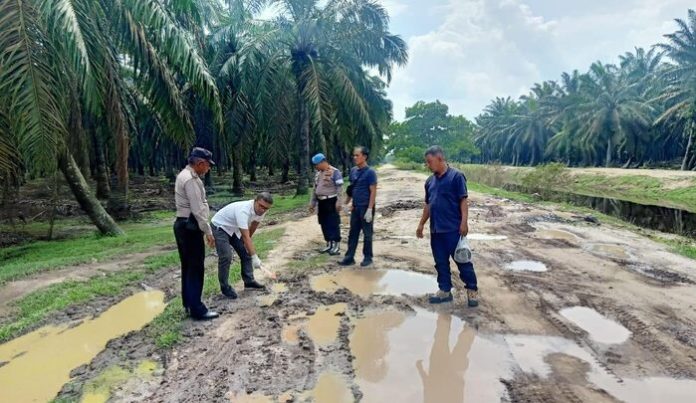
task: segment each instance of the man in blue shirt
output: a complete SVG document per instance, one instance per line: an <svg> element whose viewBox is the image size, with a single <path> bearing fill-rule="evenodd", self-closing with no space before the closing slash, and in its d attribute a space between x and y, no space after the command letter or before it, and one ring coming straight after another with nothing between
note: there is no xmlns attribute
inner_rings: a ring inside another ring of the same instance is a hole
<svg viewBox="0 0 696 403"><path fill-rule="evenodd" d="M425 153L426 164L433 174L425 182L425 204L421 220L417 229L417 238L423 238L424 224L430 219L431 245L432 252L435 262L439 291L428 299L432 303L438 303L449 302L453 300L451 292L452 285L450 267L450 257L453 257L460 237L468 235L468 197L466 179L462 173L448 165L442 148L438 146L431 146ZM476 276L472 262L463 263L457 263L461 279L465 284L467 291L468 306L473 307L478 306L478 290Z"/></svg>
<svg viewBox="0 0 696 403"><path fill-rule="evenodd" d="M355 264L354 256L357 248L360 232L363 232L364 239L362 268L372 264L373 252L372 248L373 222L375 207L377 180L376 172L366 164L370 153L366 147L358 146L353 150L353 159L356 166L352 168L349 176L350 184L347 194L346 205L352 200L352 204L350 220L350 227L347 251L343 260L338 263L343 266Z"/></svg>

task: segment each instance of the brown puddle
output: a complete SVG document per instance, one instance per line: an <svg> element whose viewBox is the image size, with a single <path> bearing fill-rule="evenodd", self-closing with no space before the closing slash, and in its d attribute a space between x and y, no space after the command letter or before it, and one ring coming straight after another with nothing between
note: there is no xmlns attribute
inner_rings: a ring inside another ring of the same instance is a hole
<svg viewBox="0 0 696 403"><path fill-rule="evenodd" d="M356 375L356 381L363 395L363 402L380 402L435 401L454 402L469 401L475 402L500 401L506 390L498 378L505 375L507 359L504 348L491 341L477 337L474 330L459 319L448 314L436 314L417 308L415 316L396 311L376 312L356 320L354 330L350 336L350 347L355 359L353 363Z"/></svg>
<svg viewBox="0 0 696 403"><path fill-rule="evenodd" d="M602 389L618 400L630 402L693 402L693 393L696 389L696 381L665 378L624 379L620 382L615 375L607 372L588 350L583 349L573 340L557 337L525 335L479 335L461 320L448 314L430 312L417 307L414 316L395 311L367 313L364 317L354 320L355 327L349 338L351 351L354 356L355 381L363 394L362 402L379 402L392 401L497 402L508 399L506 389L500 380L513 378L518 371L546 378L556 372L569 371L562 366L567 362L578 364L583 376L577 386L585 386L587 382L595 389ZM562 357L573 357L569 361Z"/></svg>
<svg viewBox="0 0 696 403"><path fill-rule="evenodd" d="M610 257L621 259L628 259L632 256L625 250L625 248L617 245L605 244L588 244L586 249L592 252L594 252Z"/></svg>
<svg viewBox="0 0 696 403"><path fill-rule="evenodd" d="M310 316L305 328L307 333L316 345L321 346L329 345L335 342L337 338L340 325L341 318L346 309L346 303L338 303L328 306L320 306L312 316Z"/></svg>
<svg viewBox="0 0 696 403"><path fill-rule="evenodd" d="M567 231L554 229L547 229L545 230L540 230L535 233L539 238L544 239L560 239L572 242L578 241L579 239L576 235L571 233Z"/></svg>
<svg viewBox="0 0 696 403"><path fill-rule="evenodd" d="M343 270L335 273L316 276L311 279L311 287L314 291L331 293L341 288L346 288L352 293L364 298L374 295L399 295L404 294L416 296L437 290L437 285L435 277L415 272L402 270Z"/></svg>
<svg viewBox="0 0 696 403"><path fill-rule="evenodd" d="M337 374L329 372L321 374L314 389L308 394L314 403L350 403L354 401L352 393L345 379Z"/></svg>
<svg viewBox="0 0 696 403"><path fill-rule="evenodd" d="M600 343L611 344L617 344L625 342L631 336L631 332L620 324L605 317L593 309L586 307L578 306L562 309L559 313L582 329L586 331L592 339Z"/></svg>
<svg viewBox="0 0 696 403"><path fill-rule="evenodd" d="M127 298L107 310L98 317L86 320L73 328L66 325L44 327L0 346L0 360L9 362L0 368L0 388L3 400L12 402L29 401L47 401L52 399L69 379L70 372L76 367L88 363L100 352L104 349L108 341L143 327L165 309L164 294L160 291L144 291Z"/></svg>
<svg viewBox="0 0 696 403"><path fill-rule="evenodd" d="M579 346L572 340L557 337L539 336L527 336L515 335L505 337L516 364L524 372L537 375L544 378L550 375L554 369L548 363L548 357L554 354L561 354L578 358L589 365L586 375L587 381L596 388L605 390L608 394L617 399L625 402L646 403L651 402L690 403L694 402L694 391L696 391L696 380L687 380L659 377L652 377L640 379L623 378L621 383L616 377L605 370L590 353Z"/></svg>

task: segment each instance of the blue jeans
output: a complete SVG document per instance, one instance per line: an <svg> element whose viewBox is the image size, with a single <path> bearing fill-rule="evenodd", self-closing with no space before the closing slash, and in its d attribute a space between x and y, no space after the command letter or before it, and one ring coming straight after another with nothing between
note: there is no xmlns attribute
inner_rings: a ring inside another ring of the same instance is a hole
<svg viewBox="0 0 696 403"><path fill-rule="evenodd" d="M360 233L362 230L364 239L363 252L363 256L365 260L371 260L373 257L372 241L374 218L374 207L373 210L373 222L367 223L364 218L366 211L367 213L368 206L356 206L355 205L350 217L350 227L348 241L348 248L345 257L353 259L356 252Z"/></svg>
<svg viewBox="0 0 696 403"><path fill-rule="evenodd" d="M437 271L437 278L439 289L446 292L450 291L452 287L450 264L450 257L453 257L461 235L457 232L448 232L446 233L431 233L431 246L432 252L435 262L435 267ZM464 283L467 289L477 290L477 280L473 265L474 264L470 262L462 264L454 262L457 264L460 278Z"/></svg>

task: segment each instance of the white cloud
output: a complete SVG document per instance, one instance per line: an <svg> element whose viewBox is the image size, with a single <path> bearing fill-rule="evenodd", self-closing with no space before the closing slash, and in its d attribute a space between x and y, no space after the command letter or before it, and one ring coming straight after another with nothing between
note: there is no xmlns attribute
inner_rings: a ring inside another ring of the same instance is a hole
<svg viewBox="0 0 696 403"><path fill-rule="evenodd" d="M626 0L619 2L608 2L604 0L587 0L580 5L552 0L438 0L423 2L389 0L385 4L392 14L392 31L404 35L409 44L410 60L409 65L396 71L389 92L395 106L395 118L403 119L404 108L419 100L431 101L439 99L449 105L451 112L473 118L496 96L518 96L526 93L534 82L557 79L563 71L586 70L593 61L616 62L617 56L638 46L647 47L662 40L662 35L675 29L673 18L684 18L691 2L687 0ZM418 30L420 22L429 26L427 31Z"/></svg>

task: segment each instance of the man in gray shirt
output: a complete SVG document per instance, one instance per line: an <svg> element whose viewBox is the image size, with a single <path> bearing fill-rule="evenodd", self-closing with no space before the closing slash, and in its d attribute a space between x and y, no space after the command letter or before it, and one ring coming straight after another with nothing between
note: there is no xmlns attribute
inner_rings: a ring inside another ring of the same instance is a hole
<svg viewBox="0 0 696 403"><path fill-rule="evenodd" d="M212 319L219 316L216 312L208 310L201 300L204 281L205 241L210 248L215 246L212 230L208 222L209 208L206 198L206 192L200 177L206 174L214 164L211 152L203 148L195 147L191 152L188 159L188 164L177 176L175 186L176 220L174 224L174 231L181 263L182 299L184 308L192 318L202 320Z"/></svg>
<svg viewBox="0 0 696 403"><path fill-rule="evenodd" d="M318 219L327 246L319 252L337 256L340 252L340 243L341 239L340 228L340 222L341 198L343 182L343 178L340 171L336 168L330 165L323 153L319 153L312 157L312 162L315 166L316 170L314 190L310 202L310 212L314 212L318 207Z"/></svg>

